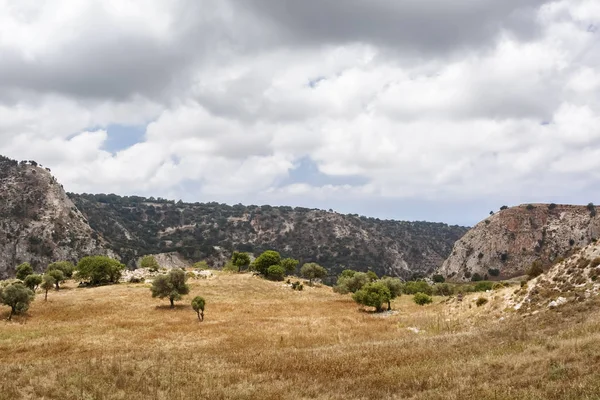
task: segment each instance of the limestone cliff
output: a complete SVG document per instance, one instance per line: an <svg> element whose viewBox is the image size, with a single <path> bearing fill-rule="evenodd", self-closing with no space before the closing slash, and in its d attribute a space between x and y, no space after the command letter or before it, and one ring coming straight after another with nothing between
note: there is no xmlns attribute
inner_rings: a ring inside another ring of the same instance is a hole
<svg viewBox="0 0 600 400"><path fill-rule="evenodd" d="M533 204L505 209L486 219L467 232L463 238L456 242L451 254L438 272L453 281L469 280L475 274L492 279L508 278L522 275L534 261L540 260L546 268L560 258L568 256L574 248L584 246L600 237L600 218L596 214L596 209L592 205L588 206Z"/></svg>
<svg viewBox="0 0 600 400"><path fill-rule="evenodd" d="M91 229L84 217L67 196L62 187L48 171L40 167L34 162L18 162L0 156L0 279L14 276L15 267L22 262L30 262L36 271L42 271L48 263L58 260L76 260L83 256L93 254L115 254L105 248L105 241Z"/></svg>

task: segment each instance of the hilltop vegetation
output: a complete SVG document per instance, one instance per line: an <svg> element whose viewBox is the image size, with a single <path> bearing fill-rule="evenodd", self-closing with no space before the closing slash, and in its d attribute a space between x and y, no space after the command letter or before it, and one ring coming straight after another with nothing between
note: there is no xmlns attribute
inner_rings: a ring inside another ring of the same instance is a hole
<svg viewBox="0 0 600 400"><path fill-rule="evenodd" d="M378 273L408 278L414 274L424 275L439 267L448 255L453 244L466 232L466 228L436 223L391 221L297 207L245 206L239 204L232 206L216 203L187 203L133 196L123 197L112 195L68 194L87 219L91 227L108 240L112 249L122 257L123 262L131 265L140 255L173 252L178 252L191 261L208 260L214 266L221 267L234 251L249 252L257 255L266 250L278 250L284 257L293 256L302 263L317 262L333 272L339 272L346 267L363 270L370 267Z"/></svg>

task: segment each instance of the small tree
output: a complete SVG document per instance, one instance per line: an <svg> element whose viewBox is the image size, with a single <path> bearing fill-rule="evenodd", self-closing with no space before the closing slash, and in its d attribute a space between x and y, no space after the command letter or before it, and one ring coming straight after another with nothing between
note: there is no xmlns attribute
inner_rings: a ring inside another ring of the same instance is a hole
<svg viewBox="0 0 600 400"><path fill-rule="evenodd" d="M433 275L432 280L436 283L444 283L445 281L445 279L443 275L437 274L435 275Z"/></svg>
<svg viewBox="0 0 600 400"><path fill-rule="evenodd" d="M271 280L276 281L283 281L285 276L285 268L279 265L273 265L268 268L266 277Z"/></svg>
<svg viewBox="0 0 600 400"><path fill-rule="evenodd" d="M33 274L34 272L32 266L28 263L21 263L16 269L16 278L22 281L24 281L27 276Z"/></svg>
<svg viewBox="0 0 600 400"><path fill-rule="evenodd" d="M204 298L200 296L196 296L192 301L191 304L193 308L197 313L199 321L202 322L204 318L204 314L205 306L206 303Z"/></svg>
<svg viewBox="0 0 600 400"><path fill-rule="evenodd" d="M352 296L353 300L360 304L367 306L375 307L376 312L383 312L383 304L390 302L391 296L389 288L383 282L370 282Z"/></svg>
<svg viewBox="0 0 600 400"><path fill-rule="evenodd" d="M143 268L150 270L152 272L157 272L160 268L160 266L155 257L151 255L147 255L142 258L142 259L140 263L140 267Z"/></svg>
<svg viewBox="0 0 600 400"><path fill-rule="evenodd" d="M40 284L42 283L42 275L38 274L31 274L26 277L24 281L25 286L35 292Z"/></svg>
<svg viewBox="0 0 600 400"><path fill-rule="evenodd" d="M432 297L424 293L419 293L414 294L413 300L415 303L422 306L433 302Z"/></svg>
<svg viewBox="0 0 600 400"><path fill-rule="evenodd" d="M56 281L53 276L49 275L50 274L45 274L43 277L42 284L41 282L41 287L45 292L45 299L43 300L47 301L47 297L48 291L52 289L55 285Z"/></svg>
<svg viewBox="0 0 600 400"><path fill-rule="evenodd" d="M209 269L209 266L207 262L205 261L199 261L194 264L193 267L194 268L198 270L205 270Z"/></svg>
<svg viewBox="0 0 600 400"><path fill-rule="evenodd" d="M233 265L237 266L239 271L241 271L248 268L251 262L250 257L247 253L241 252L234 252L232 256L231 261Z"/></svg>
<svg viewBox="0 0 600 400"><path fill-rule="evenodd" d="M299 261L295 259L290 258L286 258L281 261L281 265L285 270L286 274L291 275L293 275L296 271L298 264L299 266Z"/></svg>
<svg viewBox="0 0 600 400"><path fill-rule="evenodd" d="M61 261L50 264L46 270L46 271L59 270L63 272L65 279L68 279L72 277L75 269L75 267L72 262L66 261Z"/></svg>
<svg viewBox="0 0 600 400"><path fill-rule="evenodd" d="M390 298L388 301L388 310L391 310L391 300L401 296L402 291L403 287L403 284L401 280L397 278L386 277L380 280L380 282L387 286L390 292Z"/></svg>
<svg viewBox="0 0 600 400"><path fill-rule="evenodd" d="M273 265L280 265L281 261L281 257L279 253L275 251L270 250L264 252L256 259L252 265L252 268L257 271L262 275L265 276L269 267Z"/></svg>
<svg viewBox="0 0 600 400"><path fill-rule="evenodd" d="M154 280L151 287L152 297L157 297L161 299L165 298L169 299L171 308L174 308L174 301L179 300L185 295L189 293L189 287L186 283L186 276L184 271L179 269L173 269L168 274L157 276Z"/></svg>
<svg viewBox="0 0 600 400"><path fill-rule="evenodd" d="M315 263L307 263L302 266L301 270L301 274L304 278L309 279L309 283L311 286L314 279L320 279L327 276L327 270L323 267Z"/></svg>
<svg viewBox="0 0 600 400"><path fill-rule="evenodd" d="M27 311L31 302L34 298L34 292L21 283L17 282L0 289L0 302L5 305L9 306L11 310L8 318L9 322L14 314L21 314Z"/></svg>
<svg viewBox="0 0 600 400"><path fill-rule="evenodd" d="M60 283L65 280L65 278L64 273L60 270L52 270L46 273L46 275L50 276L54 279L54 283L57 291L60 290Z"/></svg>
<svg viewBox="0 0 600 400"><path fill-rule="evenodd" d="M87 281L92 285L98 285L108 283L118 283L125 266L118 261L105 256L93 256L81 258L77 266L77 274L78 278Z"/></svg>
<svg viewBox="0 0 600 400"><path fill-rule="evenodd" d="M349 270L345 270L338 278L336 285L334 287L334 292L342 294L355 293L359 290L370 281L368 276L366 273Z"/></svg>

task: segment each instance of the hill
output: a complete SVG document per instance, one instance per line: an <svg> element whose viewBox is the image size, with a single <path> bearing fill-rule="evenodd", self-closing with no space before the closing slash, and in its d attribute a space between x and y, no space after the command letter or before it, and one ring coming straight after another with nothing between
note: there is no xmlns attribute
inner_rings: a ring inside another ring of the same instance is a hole
<svg viewBox="0 0 600 400"><path fill-rule="evenodd" d="M306 262L317 262L337 273L346 267L363 270L370 268L378 273L408 278L414 274L428 274L441 265L450 252L453 244L466 232L467 228L437 223L391 221L305 208L229 205L214 203L187 203L132 196L124 197L113 195L69 194L74 203L85 216L93 228L108 240L113 250L121 256L124 262L132 265L139 255L178 252L191 261L207 259L215 266L221 266L234 250L251 252L257 255L264 250L273 249Z"/></svg>
<svg viewBox="0 0 600 400"><path fill-rule="evenodd" d="M359 310L349 295L340 295L325 287L306 288L299 293L282 284L250 276L217 273L213 279L191 280L191 293L171 311L166 300L151 299L148 284L124 284L91 288L77 288L76 282L67 282L59 292L50 292L46 303L39 293L26 316L15 316L12 323L4 321L9 309L0 306L0 400L43 399L250 399L317 399L321 400L382 398L423 400L462 399L493 400L533 399L562 400L594 399L600 391L600 370L594 367L600 358L600 312L593 308L584 312L543 313L524 319L514 313L505 313L490 293L490 302L480 308L473 305L478 295L466 295L463 302L451 307L445 298L435 298L434 304L420 308L412 302L412 296L402 296L393 302L394 312L377 315ZM198 294L207 300L205 321L200 323L188 302Z"/></svg>
<svg viewBox="0 0 600 400"><path fill-rule="evenodd" d="M542 265L547 268L561 258L567 256L577 247L585 246L600 237L600 219L593 205L585 206L545 204L523 205L502 210L476 225L457 241L450 255L439 270L442 275L454 281L470 280L474 274L493 279L509 278L524 275L527 269L534 261L541 261Z"/></svg>
<svg viewBox="0 0 600 400"><path fill-rule="evenodd" d="M104 247L107 243L90 228L83 216L66 195L62 187L47 170L40 167L34 162L19 162L0 156L0 255L0 278L5 278L13 275L15 266L28 261L37 271L41 271L50 262L57 260L76 260L85 255L96 254L113 254Z"/></svg>

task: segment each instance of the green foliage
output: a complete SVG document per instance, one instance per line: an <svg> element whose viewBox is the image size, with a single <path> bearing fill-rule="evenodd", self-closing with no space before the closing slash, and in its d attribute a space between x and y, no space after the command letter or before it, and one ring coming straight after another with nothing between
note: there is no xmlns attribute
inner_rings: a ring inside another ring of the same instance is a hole
<svg viewBox="0 0 600 400"><path fill-rule="evenodd" d="M200 262L196 262L193 266L194 269L200 270L200 271L209 269L209 266L207 262L205 261L198 261Z"/></svg>
<svg viewBox="0 0 600 400"><path fill-rule="evenodd" d="M488 299L484 298L485 297L481 297L477 299L476 304L477 307L480 307L488 303Z"/></svg>
<svg viewBox="0 0 600 400"><path fill-rule="evenodd" d="M401 296L403 288L403 283L400 279L396 278L389 277L385 277L378 281L385 285L389 289L390 293L390 300L388 300L388 310L391 310L391 300Z"/></svg>
<svg viewBox="0 0 600 400"><path fill-rule="evenodd" d="M303 289L303 284L301 282L297 281L293 283L292 282L292 286L291 284L293 290L302 291Z"/></svg>
<svg viewBox="0 0 600 400"><path fill-rule="evenodd" d="M417 305L421 305L421 306L432 303L433 299L428 295L424 293L419 292L414 295L413 300Z"/></svg>
<svg viewBox="0 0 600 400"><path fill-rule="evenodd" d="M77 266L77 277L82 280L86 281L92 285L97 285L109 283L118 283L125 266L118 261L105 256L89 256L80 260Z"/></svg>
<svg viewBox="0 0 600 400"><path fill-rule="evenodd" d="M47 268L46 271L58 270L62 271L65 278L63 279L67 279L72 278L73 274L75 270L75 266L71 262L67 261L61 261L50 264Z"/></svg>
<svg viewBox="0 0 600 400"><path fill-rule="evenodd" d="M339 276L340 278L342 277L347 278L345 277L349 278L353 277L356 273L357 275L357 271L353 270L345 269L347 270L343 270Z"/></svg>
<svg viewBox="0 0 600 400"><path fill-rule="evenodd" d="M276 281L283 281L285 276L285 270L283 266L277 265L271 265L267 270L267 272L266 277L271 280Z"/></svg>
<svg viewBox="0 0 600 400"><path fill-rule="evenodd" d="M379 279L376 273L370 270L366 272L368 280L371 282L377 281Z"/></svg>
<svg viewBox="0 0 600 400"><path fill-rule="evenodd" d="M168 274L156 276L151 287L152 296L153 298L157 297L161 299L165 298L169 299L171 308L174 308L174 301L181 300L182 296L188 294L190 289L186 282L186 276L184 271L179 269L173 269Z"/></svg>
<svg viewBox="0 0 600 400"><path fill-rule="evenodd" d="M443 275L437 274L435 275L433 275L432 279L434 283L444 283L445 281L445 279Z"/></svg>
<svg viewBox="0 0 600 400"><path fill-rule="evenodd" d="M151 255L147 255L142 258L142 259L140 263L140 267L143 268L148 269L152 272L157 272L160 268L160 266L155 257Z"/></svg>
<svg viewBox="0 0 600 400"><path fill-rule="evenodd" d="M542 262L538 260L538 261L533 262L532 264L527 271L527 274L530 280L540 275L544 272L542 265Z"/></svg>
<svg viewBox="0 0 600 400"><path fill-rule="evenodd" d="M428 295L433 295L433 288L427 282L423 281L409 281L404 284L403 293L408 294L424 293Z"/></svg>
<svg viewBox="0 0 600 400"><path fill-rule="evenodd" d="M281 261L281 257L279 253L275 251L270 250L264 252L257 258L255 260L251 267L262 275L266 275L269 267L275 265L280 265Z"/></svg>
<svg viewBox="0 0 600 400"><path fill-rule="evenodd" d="M489 290L493 290L493 286L494 284L493 282L485 281L480 281L475 285L474 290L477 292L484 292Z"/></svg>
<svg viewBox="0 0 600 400"><path fill-rule="evenodd" d="M528 204L526 207L526 209L530 211L535 209L535 206L531 205L533 204Z"/></svg>
<svg viewBox="0 0 600 400"><path fill-rule="evenodd" d="M192 301L191 303L192 307L197 314L200 321L203 321L204 317L204 313L206 302L204 298L200 296L196 296Z"/></svg>
<svg viewBox="0 0 600 400"><path fill-rule="evenodd" d="M434 285L434 288L433 293L438 296L452 296L454 293L453 287L450 285L446 283L442 283Z"/></svg>
<svg viewBox="0 0 600 400"><path fill-rule="evenodd" d="M390 302L392 297L389 289L387 285L381 282L370 282L352 296L353 300L358 303L366 306L375 307L377 313L383 311L383 304Z"/></svg>
<svg viewBox="0 0 600 400"><path fill-rule="evenodd" d="M483 277L478 273L474 273L471 277L471 281L474 282L482 281L483 279Z"/></svg>
<svg viewBox="0 0 600 400"><path fill-rule="evenodd" d="M6 287L0 288L0 303L10 307L11 311L8 319L11 320L14 314L21 314L27 311L31 302L34 298L34 292L21 283L17 282L7 285Z"/></svg>
<svg viewBox="0 0 600 400"><path fill-rule="evenodd" d="M311 286L314 279L320 279L326 277L328 272L325 268L315 263L307 263L302 266L300 272L303 278L309 279Z"/></svg>
<svg viewBox="0 0 600 400"><path fill-rule="evenodd" d="M29 275L30 275L34 273L32 266L28 263L24 263L19 265L16 269L16 278L22 281Z"/></svg>
<svg viewBox="0 0 600 400"><path fill-rule="evenodd" d="M285 272L289 275L293 275L296 271L298 264L299 266L299 261L295 259L291 258L286 258L281 261L281 265L285 270Z"/></svg>
<svg viewBox="0 0 600 400"><path fill-rule="evenodd" d="M24 280L24 285L30 289L35 292L35 291L42 282L43 279L41 274L32 274L27 276Z"/></svg>
<svg viewBox="0 0 600 400"><path fill-rule="evenodd" d="M369 282L369 278L367 274L362 272L358 272L350 270L345 270L338 278L336 285L334 287L334 292L342 294L355 293L359 290L365 285Z"/></svg>
<svg viewBox="0 0 600 400"><path fill-rule="evenodd" d="M56 283L56 281L54 277L48 274L45 274L42 279L41 288L45 293L45 300L47 300L47 297L48 291L52 289Z"/></svg>
<svg viewBox="0 0 600 400"><path fill-rule="evenodd" d="M60 283L64 281L66 279L63 272L60 270L56 269L54 270L50 270L45 274L53 278L57 292L60 288Z"/></svg>
<svg viewBox="0 0 600 400"><path fill-rule="evenodd" d="M232 273L238 273L240 268L232 263L234 262L228 261L225 265L222 270L225 272Z"/></svg>
<svg viewBox="0 0 600 400"><path fill-rule="evenodd" d="M233 265L237 266L239 271L243 270L248 268L251 262L250 257L247 253L241 252L236 252L238 251L234 252L232 256L231 261Z"/></svg>

